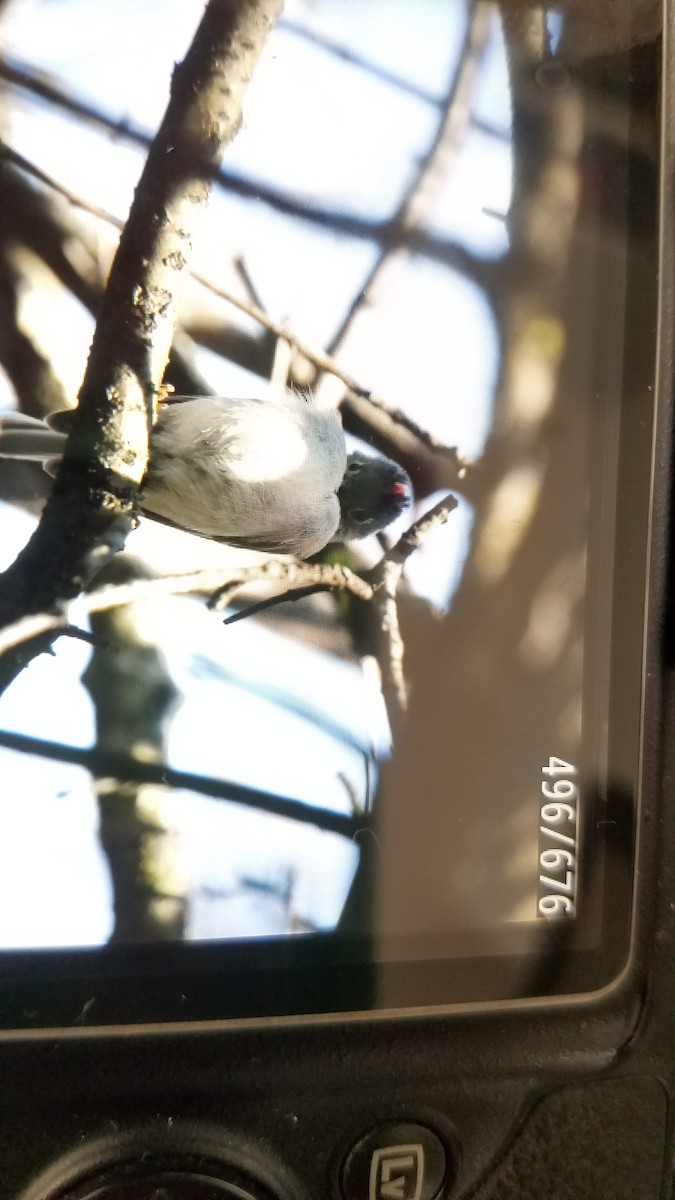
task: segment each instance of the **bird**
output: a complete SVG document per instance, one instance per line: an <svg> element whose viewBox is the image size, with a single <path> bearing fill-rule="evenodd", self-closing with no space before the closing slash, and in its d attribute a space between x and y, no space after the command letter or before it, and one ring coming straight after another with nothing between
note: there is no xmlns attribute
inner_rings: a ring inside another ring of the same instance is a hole
<svg viewBox="0 0 675 1200"><path fill-rule="evenodd" d="M162 401L150 441L149 465L138 495L141 514L209 539L249 549L309 558L333 542L348 542L381 531L399 517L412 501L412 485L406 472L392 460L358 451L348 453L340 415L291 389L271 389L266 398L240 399L212 395L167 397ZM52 475L65 444L71 412L51 414L44 422L18 413L0 415L0 457L39 460Z"/></svg>

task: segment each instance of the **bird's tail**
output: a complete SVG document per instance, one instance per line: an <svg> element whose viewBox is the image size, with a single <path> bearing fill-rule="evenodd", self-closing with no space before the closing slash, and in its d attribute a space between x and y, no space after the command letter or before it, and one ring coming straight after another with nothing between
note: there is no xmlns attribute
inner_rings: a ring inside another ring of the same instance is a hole
<svg viewBox="0 0 675 1200"><path fill-rule="evenodd" d="M51 429L40 420L20 413L7 413L0 415L0 458L20 459L42 462L49 474L53 473L65 446L66 435Z"/></svg>

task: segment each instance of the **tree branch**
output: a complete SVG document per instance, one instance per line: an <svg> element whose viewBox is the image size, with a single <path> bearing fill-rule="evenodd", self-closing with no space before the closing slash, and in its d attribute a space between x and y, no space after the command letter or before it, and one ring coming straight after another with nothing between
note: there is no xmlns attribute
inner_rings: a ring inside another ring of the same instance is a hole
<svg viewBox="0 0 675 1200"><path fill-rule="evenodd" d="M389 222L388 236L381 243L380 252L360 290L328 347L328 353L333 355L344 342L358 313L373 302L373 293L381 275L403 250L414 251L416 238L424 240L429 216L433 209L438 193L463 142L471 118L470 103L475 80L486 46L495 13L491 5L480 2L470 13L464 43L441 109L439 123L432 143L420 162L414 178L399 203L397 210Z"/></svg>
<svg viewBox="0 0 675 1200"><path fill-rule="evenodd" d="M167 111L149 154L111 272L80 395L77 414L56 484L36 533L10 569L0 578L0 626L17 619L18 615L52 608L58 600L71 598L123 543L132 525L133 502L146 469L154 403L168 357L174 325L177 293L191 256L191 240L208 197L210 182L223 150L239 129L243 94L272 23L281 10L282 0L210 0L185 60L175 69Z"/></svg>
<svg viewBox="0 0 675 1200"><path fill-rule="evenodd" d="M374 396L340 365L333 356L307 344L286 325L271 318L257 299L246 300L218 286L202 274L191 272L192 278L214 296L231 305L260 324L275 339L280 338L287 342L319 372L330 373L343 382L347 389L343 404L353 416L360 414L370 426L377 428L384 424L397 426L403 438L408 434L417 451L420 445L430 452L445 457L456 471L459 479L469 464L461 458L456 447L451 447L435 438L403 411ZM118 229L123 229L123 222L113 214L78 195L11 148L0 143L0 154L20 170L33 177L60 196L73 206ZM374 282L375 274L387 260L387 254L383 253L370 276L366 289ZM345 334L360 305L350 307L347 323L343 328ZM217 345L211 347L216 353L220 349ZM386 445L382 449L391 451L390 446ZM222 329L218 340L222 343ZM410 195L417 195L416 188Z"/></svg>
<svg viewBox="0 0 675 1200"><path fill-rule="evenodd" d="M400 628L397 596L406 561L433 530L445 524L449 515L458 505L456 497L450 494L441 499L433 508L410 526L368 576L373 585L374 601L379 614L380 630L383 640L379 650L378 658L382 679L382 690L392 726L406 715L408 704L408 689L404 669L405 644Z"/></svg>
<svg viewBox="0 0 675 1200"><path fill-rule="evenodd" d="M392 222L323 208L303 200L270 184L244 177L232 171L211 169L207 177L226 193L262 204L287 217L301 221L310 226L356 239L384 244L390 242L393 235ZM119 121L94 106L77 99L51 83L27 66L0 60L0 78L45 99L79 119L103 128L116 138L121 138L135 145L145 147L152 143L151 135L124 120ZM402 236L406 249L449 266L486 289L489 300L494 279L491 262L480 259L458 243L420 230L413 230Z"/></svg>
<svg viewBox="0 0 675 1200"><path fill-rule="evenodd" d="M447 495L406 530L375 567L359 574L340 563L313 563L274 558L246 567L230 567L196 571L184 575L132 581L91 591L79 599L80 610L90 615L168 595L200 595L209 597L209 606L218 613L248 584L261 582L280 584L284 591L249 606L223 622L229 625L287 601L303 598L321 591L345 591L364 603L375 603L380 632L385 638L379 654L385 696L389 708L401 714L405 711L406 689L403 673L403 643L399 629L396 598L405 562L434 529L442 525L458 504L454 495ZM9 685L19 670L36 655L49 649L57 636L76 636L65 612L28 615L0 631L0 684Z"/></svg>
<svg viewBox="0 0 675 1200"><path fill-rule="evenodd" d="M350 839L368 823L365 816L354 817L233 782L175 769L163 763L145 762L124 754L97 749L86 749L0 730L0 746L14 751L83 767L99 778L112 777L157 784L243 805L258 811L280 816L330 832L335 833Z"/></svg>
<svg viewBox="0 0 675 1200"><path fill-rule="evenodd" d="M69 203L81 208L87 207L86 202L75 196L28 160L2 142L0 157L0 209L5 220L5 233L7 237L24 245L40 258L59 281L95 318L100 311L103 293L97 251L80 223L73 223L62 205L54 205L45 191L28 185L24 175L31 175L52 191L59 192ZM184 334L176 333L165 378L182 394L204 394L210 390L191 363ZM18 392L23 410L33 415L43 416L55 407L42 394L22 391ZM74 237L83 252L83 262L75 263L69 250Z"/></svg>

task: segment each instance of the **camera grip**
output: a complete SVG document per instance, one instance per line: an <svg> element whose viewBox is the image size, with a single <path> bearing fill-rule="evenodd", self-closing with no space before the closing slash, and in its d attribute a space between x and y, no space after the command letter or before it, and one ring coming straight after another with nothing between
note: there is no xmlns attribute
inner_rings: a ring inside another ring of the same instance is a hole
<svg viewBox="0 0 675 1200"><path fill-rule="evenodd" d="M472 1200L658 1200L662 1195L663 1165L666 1143L668 1101L663 1085L654 1078L626 1076L561 1087L537 1102L497 1166L470 1196Z"/></svg>

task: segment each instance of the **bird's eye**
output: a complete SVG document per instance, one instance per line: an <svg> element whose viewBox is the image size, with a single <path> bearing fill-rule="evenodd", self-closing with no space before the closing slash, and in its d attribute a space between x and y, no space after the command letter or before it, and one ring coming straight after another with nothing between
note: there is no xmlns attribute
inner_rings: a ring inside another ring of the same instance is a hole
<svg viewBox="0 0 675 1200"><path fill-rule="evenodd" d="M359 524L367 522L369 518L368 512L361 508L356 508L351 510L350 511L350 516L355 522Z"/></svg>
<svg viewBox="0 0 675 1200"><path fill-rule="evenodd" d="M347 467L347 474L353 475L359 473L363 465L358 461L351 461Z"/></svg>

